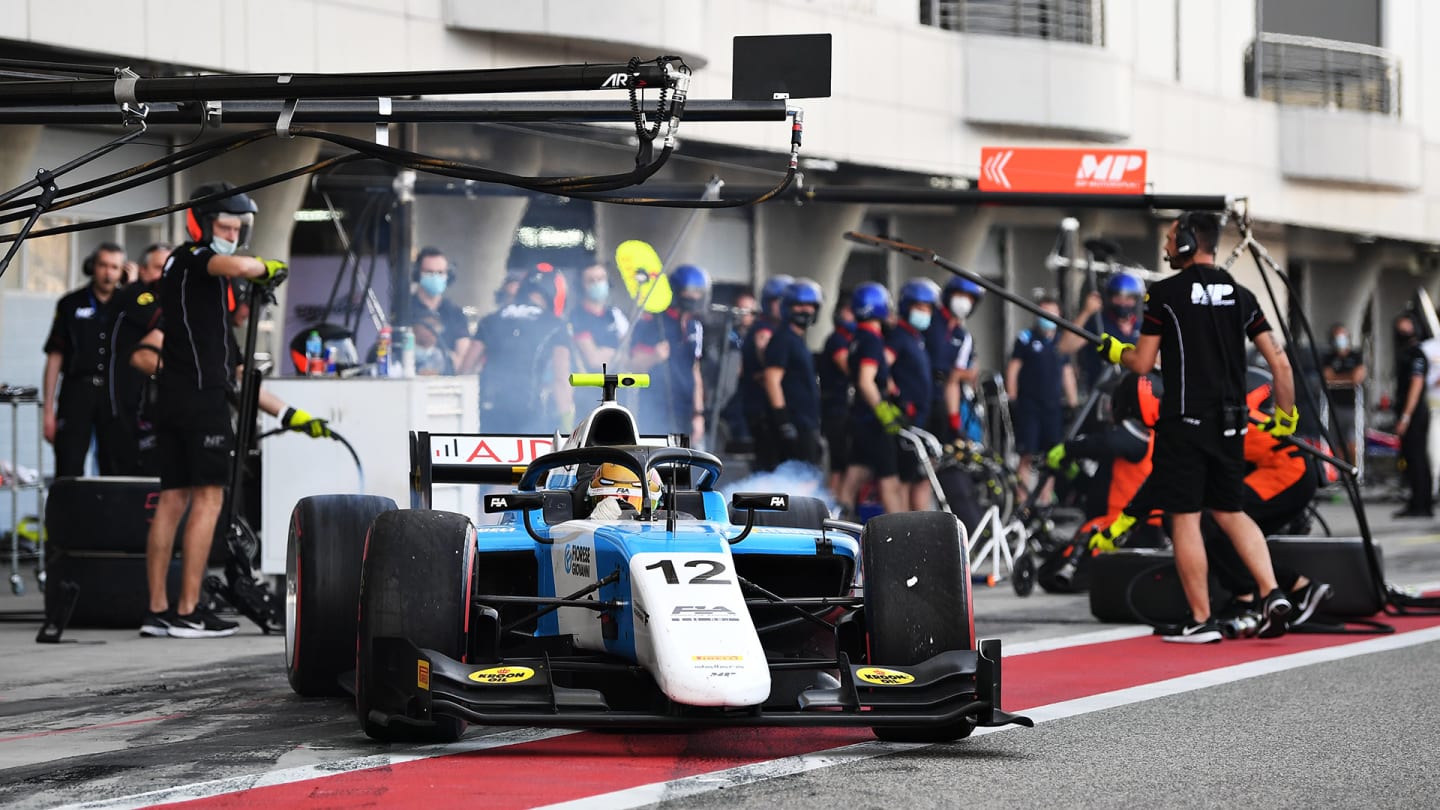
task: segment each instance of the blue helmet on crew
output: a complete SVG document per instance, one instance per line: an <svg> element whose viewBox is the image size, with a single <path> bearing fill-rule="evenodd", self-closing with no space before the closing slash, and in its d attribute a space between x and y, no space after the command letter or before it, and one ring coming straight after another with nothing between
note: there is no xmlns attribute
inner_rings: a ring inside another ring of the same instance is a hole
<svg viewBox="0 0 1440 810"><path fill-rule="evenodd" d="M818 313L823 305L823 290L817 282L802 278L789 285L782 297L781 315L787 323L806 329L815 323Z"/></svg>
<svg viewBox="0 0 1440 810"><path fill-rule="evenodd" d="M695 264L684 264L675 268L669 275L669 282L672 293L673 306L683 312L695 314L704 312L708 305L711 291L711 281L708 272Z"/></svg>
<svg viewBox="0 0 1440 810"><path fill-rule="evenodd" d="M918 331L923 333L929 328L934 310L940 303L941 290L935 282L927 278L910 279L901 287L899 299L899 318Z"/></svg>

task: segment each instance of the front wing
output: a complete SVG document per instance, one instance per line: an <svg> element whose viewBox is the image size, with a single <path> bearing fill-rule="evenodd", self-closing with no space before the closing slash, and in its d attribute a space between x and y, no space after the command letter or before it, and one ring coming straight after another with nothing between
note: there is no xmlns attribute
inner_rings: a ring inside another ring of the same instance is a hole
<svg viewBox="0 0 1440 810"><path fill-rule="evenodd" d="M437 715L457 717L476 724L591 728L614 727L688 728L724 726L835 726L917 728L951 725L968 718L980 726L1034 725L1031 719L1000 709L1001 675L999 639L981 641L980 650L947 651L918 664L893 667L852 664L844 653L836 660L772 659L771 672L828 673L828 685L799 689L788 705L776 705L774 698L763 707L728 709L687 707L671 703L661 712L614 708L601 690L557 685L555 675L567 672L566 680L584 680L585 672L632 675L643 682L650 676L639 666L589 659L543 656L474 664L460 662L402 639L379 639L375 646L382 699L371 704L391 708L391 713L372 709L370 720L381 725L429 726Z"/></svg>

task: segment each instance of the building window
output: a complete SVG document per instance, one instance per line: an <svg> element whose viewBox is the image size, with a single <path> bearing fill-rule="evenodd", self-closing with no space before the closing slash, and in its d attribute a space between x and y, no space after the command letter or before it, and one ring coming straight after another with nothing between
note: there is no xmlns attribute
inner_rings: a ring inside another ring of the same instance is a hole
<svg viewBox="0 0 1440 810"><path fill-rule="evenodd" d="M1265 33L1248 48L1246 54L1246 95L1286 105L1351 110L1398 116L1400 112L1399 90L1400 76L1398 61L1389 51L1372 46L1296 35ZM1260 55L1258 71L1254 60L1257 45Z"/></svg>
<svg viewBox="0 0 1440 810"><path fill-rule="evenodd" d="M1099 46L1103 45L1103 0L920 0L920 20L922 24L965 33L1063 41Z"/></svg>

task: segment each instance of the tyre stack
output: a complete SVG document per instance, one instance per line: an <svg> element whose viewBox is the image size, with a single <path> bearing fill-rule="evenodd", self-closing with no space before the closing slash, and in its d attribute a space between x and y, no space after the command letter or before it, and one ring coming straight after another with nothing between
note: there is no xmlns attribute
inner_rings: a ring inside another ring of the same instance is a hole
<svg viewBox="0 0 1440 810"><path fill-rule="evenodd" d="M107 477L101 478L57 478L46 498L47 565L46 614L52 617L60 615L62 595L74 587L76 602L68 624L72 627L109 628L138 628L149 606L145 561L146 544L159 493L158 478ZM168 580L171 603L177 596L180 578L180 561L174 558L169 565Z"/></svg>

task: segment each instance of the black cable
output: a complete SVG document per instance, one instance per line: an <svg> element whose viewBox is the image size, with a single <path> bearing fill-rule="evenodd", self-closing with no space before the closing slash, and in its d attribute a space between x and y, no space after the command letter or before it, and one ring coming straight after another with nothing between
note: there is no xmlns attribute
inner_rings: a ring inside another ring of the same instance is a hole
<svg viewBox="0 0 1440 810"><path fill-rule="evenodd" d="M64 206L76 204L68 201L68 197L117 182L154 169L187 160L193 156L202 155L212 157L273 135L273 130L253 130L209 142L201 146L184 149L147 162L77 184L67 189L61 197ZM32 206L38 200L38 196L0 202L0 210ZM14 221L13 216L0 221ZM59 202L55 207L63 207Z"/></svg>
<svg viewBox="0 0 1440 810"><path fill-rule="evenodd" d="M30 238L69 233L133 222L182 211L202 203L227 198L239 193L243 193L272 185L339 165L361 159L361 155L349 154L323 160L231 189L223 190L211 195L137 213L55 227L31 233ZM0 235L0 243L17 241L19 234Z"/></svg>
<svg viewBox="0 0 1440 810"><path fill-rule="evenodd" d="M291 130L293 135L314 138L348 148L391 164L435 174L503 184L543 192L563 194L567 191L582 191L588 187L615 184L618 189L641 182L657 172L673 150L667 147L656 160L646 166L625 173L597 176L532 177L511 174L457 161L436 158L343 135L307 128Z"/></svg>
<svg viewBox="0 0 1440 810"><path fill-rule="evenodd" d="M569 193L563 196L603 203L668 208L703 209L719 209L751 206L769 201L784 192L793 182L797 174L796 169L789 169L776 186L756 196L742 199L720 200L668 199L645 197L618 197L581 192Z"/></svg>
<svg viewBox="0 0 1440 810"><path fill-rule="evenodd" d="M1383 610L1388 613L1403 614L1410 612L1429 613L1440 610L1440 600L1406 596L1394 590L1384 579L1379 557L1365 511L1358 483L1347 471L1341 469L1340 480L1354 511L1370 571L1371 584L1379 598ZM1260 253L1256 244L1251 240L1248 249L1257 266L1273 305L1278 309L1278 304L1266 271L1275 272L1292 296L1296 292L1286 276L1268 265ZM1318 369L1320 364L1309 322L1301 307L1293 311L1309 339L1312 359ZM1288 327L1282 319L1281 327L1288 344L1293 344ZM1331 427L1338 436L1337 420L1332 420ZM1303 381L1299 387L1310 393Z"/></svg>

